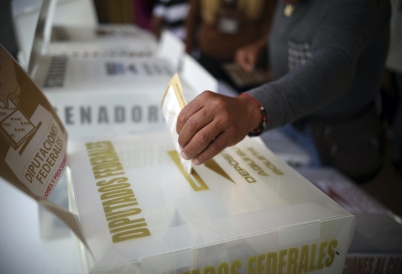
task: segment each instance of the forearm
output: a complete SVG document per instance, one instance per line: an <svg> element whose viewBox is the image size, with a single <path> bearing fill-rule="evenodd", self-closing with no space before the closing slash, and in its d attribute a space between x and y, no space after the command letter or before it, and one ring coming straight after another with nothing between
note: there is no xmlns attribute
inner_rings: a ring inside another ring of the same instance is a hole
<svg viewBox="0 0 402 274"><path fill-rule="evenodd" d="M310 60L301 68L292 72L277 80L254 89L248 92L252 96L258 100L264 107L267 113L269 123L267 128L270 129L282 126L299 118L315 111L326 104L339 94L345 92L351 84L353 77L353 61L342 53L334 51L334 52L317 53L315 57L319 61Z"/></svg>
<svg viewBox="0 0 402 274"><path fill-rule="evenodd" d="M375 33L379 31L379 26L386 24L384 18L387 14L379 9L384 9L383 3L377 3L351 0L335 2L328 10L330 10L320 25L311 42L305 41L310 45L311 51L309 57L287 74L271 83L264 85L249 92L254 97L262 103L267 111L269 123L268 128L278 127L311 113L323 107L338 96L348 91L354 81L356 67L360 57L374 37ZM282 64L286 64L290 71L290 60L281 60ZM270 56L275 59L275 51Z"/></svg>

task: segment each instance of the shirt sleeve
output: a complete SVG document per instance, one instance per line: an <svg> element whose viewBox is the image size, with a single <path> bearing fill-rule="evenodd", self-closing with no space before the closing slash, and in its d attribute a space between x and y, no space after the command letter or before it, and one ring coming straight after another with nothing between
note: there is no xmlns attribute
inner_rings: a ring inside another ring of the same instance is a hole
<svg viewBox="0 0 402 274"><path fill-rule="evenodd" d="M311 44L311 58L303 65L275 81L263 85L248 92L253 97L262 103L266 111L269 122L267 129L282 126L299 118L315 111L329 102L338 95L347 91L353 81L357 60L373 37L382 22L386 22L389 15L386 11L388 7L386 1L368 0L342 0L332 4Z"/></svg>

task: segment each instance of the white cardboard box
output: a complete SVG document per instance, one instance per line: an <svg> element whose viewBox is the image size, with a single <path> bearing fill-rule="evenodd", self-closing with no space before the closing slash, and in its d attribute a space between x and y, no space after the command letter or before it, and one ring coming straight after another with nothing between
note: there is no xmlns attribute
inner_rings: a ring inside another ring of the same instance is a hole
<svg viewBox="0 0 402 274"><path fill-rule="evenodd" d="M237 145L227 149L207 164L193 167L195 171L188 178L180 168L178 157L169 133L158 133L146 135L114 138L89 138L84 142L70 142L69 147L69 165L72 171L75 198L83 232L95 258L86 253L91 273L290 273L303 268L306 273L341 273L354 228L354 217L320 191L267 149L259 138L247 138ZM266 272L269 265L272 269Z"/></svg>

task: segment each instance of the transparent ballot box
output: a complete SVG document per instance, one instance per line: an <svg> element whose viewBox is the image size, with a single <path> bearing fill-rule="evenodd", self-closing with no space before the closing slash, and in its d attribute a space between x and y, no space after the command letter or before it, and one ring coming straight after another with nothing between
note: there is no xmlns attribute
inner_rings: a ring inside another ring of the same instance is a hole
<svg viewBox="0 0 402 274"><path fill-rule="evenodd" d="M106 56L94 57L58 56L40 55L40 34L34 45L29 70L32 78L50 102L68 131L71 138L95 135L114 135L161 131L165 130L165 126L160 109L160 101L168 82L175 73L179 73L183 81L184 92L187 99L191 100L204 90L217 90L217 81L189 55L184 53L184 44L169 32L164 32L154 54L146 56Z"/></svg>
<svg viewBox="0 0 402 274"><path fill-rule="evenodd" d="M89 62L85 59L76 58L74 62L80 70L69 67L65 81L65 86L41 88L50 102L68 131L70 138L87 136L144 133L166 131L166 126L160 108L161 100L167 85L175 71L168 60L155 58L106 59L98 58ZM204 90L217 90L217 81L206 71L189 55L181 56L182 68L179 74L182 80L184 96L189 102ZM111 75L105 75L109 63Z"/></svg>
<svg viewBox="0 0 402 274"><path fill-rule="evenodd" d="M311 161L311 157L307 151L297 143L290 139L282 130L278 128L264 132L260 137L272 152L291 166L297 168L309 165Z"/></svg>
<svg viewBox="0 0 402 274"><path fill-rule="evenodd" d="M402 273L402 218L391 211L373 198L363 190L357 186L349 179L333 168L316 169L310 168L303 168L298 170L299 172L329 196L355 216L355 231L353 239L350 246L346 260L344 274L363 273L359 271L365 271L368 273Z"/></svg>
<svg viewBox="0 0 402 274"><path fill-rule="evenodd" d="M260 138L246 138L235 146L228 148L203 165L183 169L177 147L168 129L174 129L174 118L178 115L174 94L181 108L188 96L199 92L202 77L191 73L195 60L188 59L188 69L180 71L186 83L180 87L177 74L171 79L163 100L163 112L168 123L165 131L143 135L123 136L120 132L105 136L92 132L85 137L72 141L67 130L46 97L1 45L0 48L0 81L0 123L0 176L9 184L63 221L79 240L76 252L66 257L66 262L79 263L79 271L70 270L74 273L220 273L341 273L354 229L354 216L332 200L268 150ZM66 256L71 250L70 234L63 229L55 233L44 228L63 228L46 214L40 214L42 238L66 240ZM31 207L11 198L5 203L7 208ZM63 192L67 193L71 211L67 210ZM62 188L64 170L66 174L67 191ZM47 256L35 250L36 255ZM34 224L27 219L28 227Z"/></svg>
<svg viewBox="0 0 402 274"><path fill-rule="evenodd" d="M90 249L81 254L86 260L89 273L294 273L342 273L345 260L354 229L354 217L269 151L259 138L247 138L235 146L225 150L204 165L194 166L190 176L184 170L169 133L162 132L128 137L108 138L91 137L87 139L69 143L69 166L71 170L70 182L73 186L72 203L76 204L76 212L80 219L81 229Z"/></svg>
<svg viewBox="0 0 402 274"><path fill-rule="evenodd" d="M154 53L157 47L157 38L150 33L134 25L126 24L107 24L94 27L86 26L73 26L53 25L49 47L49 55L87 56L95 56L110 55L108 56L124 55L128 56L133 55L149 55Z"/></svg>

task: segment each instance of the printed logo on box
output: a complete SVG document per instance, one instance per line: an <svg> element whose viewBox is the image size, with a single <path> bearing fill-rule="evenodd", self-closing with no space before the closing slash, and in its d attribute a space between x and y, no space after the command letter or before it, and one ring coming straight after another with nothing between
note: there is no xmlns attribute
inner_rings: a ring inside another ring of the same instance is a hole
<svg viewBox="0 0 402 274"><path fill-rule="evenodd" d="M66 161L66 152L67 134L51 112L44 107L42 103L46 104L47 102L44 97L27 76L23 73L18 74L12 58L3 50L1 50L0 73L0 135L10 147L6 153L4 160L15 175L24 185L34 193L46 199L47 199L53 188L57 183L65 167ZM26 115L28 109L34 110L31 116ZM22 84L25 88L20 88ZM26 93L24 99L21 98Z"/></svg>
<svg viewBox="0 0 402 274"><path fill-rule="evenodd" d="M270 172L276 175L284 175L284 173L271 163L267 158L262 155L253 147L248 147L244 150L238 146L235 146L220 153L217 157L224 159L235 172L237 181L242 181L243 180L248 183L256 183L260 178L268 177ZM202 178L202 173L197 172L193 166L190 175L186 173L181 162L177 151L171 150L173 151L168 151L168 154L194 191L202 191L210 189ZM206 168L216 173L230 182L236 184L234 180L228 174L225 170L214 158L204 164ZM230 152L232 151L236 152L233 154Z"/></svg>

